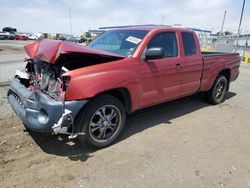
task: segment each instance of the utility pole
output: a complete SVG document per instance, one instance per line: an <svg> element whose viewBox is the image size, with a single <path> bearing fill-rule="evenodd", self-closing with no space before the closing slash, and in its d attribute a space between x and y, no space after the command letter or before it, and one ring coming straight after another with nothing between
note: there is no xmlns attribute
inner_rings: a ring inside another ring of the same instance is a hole
<svg viewBox="0 0 250 188"><path fill-rule="evenodd" d="M224 15L222 25L220 35L222 35L224 27L224 26L226 15L227 12L225 10Z"/></svg>
<svg viewBox="0 0 250 188"><path fill-rule="evenodd" d="M226 15L227 12L225 11L224 13L223 20L220 32L217 37L217 41L216 39L217 43L220 43L220 40L223 33L224 26Z"/></svg>
<svg viewBox="0 0 250 188"><path fill-rule="evenodd" d="M245 2L245 0L243 0L243 3L241 13L239 24L238 31L238 36L236 41L235 52L237 49L238 45L238 41L240 37L240 33L242 20L244 12ZM244 54L243 55L244 57Z"/></svg>
<svg viewBox="0 0 250 188"><path fill-rule="evenodd" d="M164 16L162 16L162 25L164 25Z"/></svg>
<svg viewBox="0 0 250 188"><path fill-rule="evenodd" d="M69 10L69 15L70 27L70 31L72 37L72 27L71 16L70 7Z"/></svg>

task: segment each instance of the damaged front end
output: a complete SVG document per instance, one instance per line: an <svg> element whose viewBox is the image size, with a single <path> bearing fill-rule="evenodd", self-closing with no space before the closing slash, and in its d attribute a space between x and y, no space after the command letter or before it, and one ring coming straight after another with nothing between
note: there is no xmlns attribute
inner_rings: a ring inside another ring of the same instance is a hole
<svg viewBox="0 0 250 188"><path fill-rule="evenodd" d="M12 81L10 89L8 92L8 100L14 111L20 118L28 130L43 132L50 132L68 134L70 138L74 138L79 134L84 134L84 133L77 131L74 124L74 120L81 109L88 101L86 100L77 100L65 101L65 94L71 79L69 76L64 76L64 73L76 69L100 63L110 62L115 60L122 59L123 57L95 50L66 42L49 40L41 40L43 41L36 42L25 47L26 53L31 57L27 61L26 69L22 71L17 70L15 76Z"/></svg>
<svg viewBox="0 0 250 188"><path fill-rule="evenodd" d="M8 94L8 98L10 99L14 97L20 104L21 100L23 105L18 107L14 99L9 102L17 114L22 114L21 117L27 129L38 131L51 131L55 133L68 134L70 135L69 138L75 138L79 134L84 134L75 132L74 119L78 111L77 109L81 109L86 101L75 101L65 102L64 95L66 91L69 78L61 76L68 71L66 68L40 61L29 60L24 71L17 70L15 75L15 79L12 81L11 88ZM34 108L29 108L29 104L32 104ZM19 93L22 89L27 91ZM22 96L22 99L19 100L18 96Z"/></svg>
<svg viewBox="0 0 250 188"><path fill-rule="evenodd" d="M60 133L59 128L55 132L52 127L57 123L66 109L70 112L70 116L74 119L77 115L79 111L87 102L87 100L75 101L58 101L52 98L45 93L30 89L26 87L21 83L19 79L14 78L11 83L11 87L8 93L8 100L13 109L18 116L24 124L26 129L39 132L51 132ZM61 124L67 127L67 131L61 126L63 129L62 133L68 134L72 134L72 123L67 123L67 125L65 123Z"/></svg>
<svg viewBox="0 0 250 188"><path fill-rule="evenodd" d="M56 99L52 98L51 96L40 90L40 88L36 88L32 85L29 87L27 87L23 84L25 79L21 78L14 78L11 83L10 91L9 89L8 94L8 100L13 109L20 119L21 119L27 130L35 131L40 132L51 132L58 133L69 134L71 138L75 137L78 134L83 134L81 133L75 133L74 120L81 108L88 102L87 100L73 101L65 101L62 97L58 98L59 92L53 95ZM28 81L26 79L25 83L26 85ZM63 93L59 95L63 96Z"/></svg>
<svg viewBox="0 0 250 188"><path fill-rule="evenodd" d="M28 60L25 70L22 71L18 70L16 71L15 78L19 79L22 84L26 86L29 90L33 91L42 92L46 94L57 101L61 101L63 98L63 81L62 83L63 78L63 74L68 71L65 67L63 67L47 63L47 62L42 61L38 61Z"/></svg>

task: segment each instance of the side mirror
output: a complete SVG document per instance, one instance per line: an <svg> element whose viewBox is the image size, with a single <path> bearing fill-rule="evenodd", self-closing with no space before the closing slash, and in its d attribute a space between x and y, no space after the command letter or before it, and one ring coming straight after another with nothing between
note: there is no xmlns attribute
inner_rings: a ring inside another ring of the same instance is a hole
<svg viewBox="0 0 250 188"><path fill-rule="evenodd" d="M145 54L145 58L146 60L155 59L159 59L163 57L164 55L163 48L156 47L154 48L150 48L146 50Z"/></svg>

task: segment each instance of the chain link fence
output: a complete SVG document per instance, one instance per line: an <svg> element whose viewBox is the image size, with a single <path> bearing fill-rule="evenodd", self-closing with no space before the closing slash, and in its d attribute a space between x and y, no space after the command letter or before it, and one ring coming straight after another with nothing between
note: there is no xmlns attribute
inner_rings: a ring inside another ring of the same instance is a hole
<svg viewBox="0 0 250 188"><path fill-rule="evenodd" d="M236 35L230 35L220 36L211 34L211 32L202 30L203 31L195 31L199 39L200 44L202 52L203 51L212 51L223 52L232 53L234 52L239 53L243 61L245 60L246 56L250 54L250 34L246 34L239 37Z"/></svg>

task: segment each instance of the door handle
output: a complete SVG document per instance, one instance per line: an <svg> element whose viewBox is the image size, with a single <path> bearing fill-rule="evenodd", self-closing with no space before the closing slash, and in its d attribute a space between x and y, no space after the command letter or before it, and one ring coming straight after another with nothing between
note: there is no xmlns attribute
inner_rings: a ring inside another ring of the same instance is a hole
<svg viewBox="0 0 250 188"><path fill-rule="evenodd" d="M177 63L175 69L179 70L180 68L181 70L182 66L179 62L178 65Z"/></svg>

